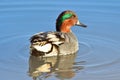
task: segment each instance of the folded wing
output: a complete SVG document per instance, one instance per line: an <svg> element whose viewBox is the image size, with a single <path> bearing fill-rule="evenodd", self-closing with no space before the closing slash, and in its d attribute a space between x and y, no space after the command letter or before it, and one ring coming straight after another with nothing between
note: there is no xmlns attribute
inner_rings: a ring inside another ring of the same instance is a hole
<svg viewBox="0 0 120 80"><path fill-rule="evenodd" d="M66 38L65 34L60 32L43 32L36 34L32 36L30 40L31 44L31 48L33 48L37 50L38 51L47 53L48 52L52 51L53 46L58 46L64 43L65 42L65 38Z"/></svg>

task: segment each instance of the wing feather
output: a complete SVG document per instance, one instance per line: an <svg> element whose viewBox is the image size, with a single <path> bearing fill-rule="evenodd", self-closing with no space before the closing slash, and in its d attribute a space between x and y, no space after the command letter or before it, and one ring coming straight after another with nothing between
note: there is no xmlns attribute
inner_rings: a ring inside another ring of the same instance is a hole
<svg viewBox="0 0 120 80"><path fill-rule="evenodd" d="M54 45L59 46L59 45L64 43L65 41L65 34L64 34L60 32L40 32L42 33L38 33L34 35L30 38L31 46L32 47L39 51L44 52L48 52L52 50L52 48Z"/></svg>

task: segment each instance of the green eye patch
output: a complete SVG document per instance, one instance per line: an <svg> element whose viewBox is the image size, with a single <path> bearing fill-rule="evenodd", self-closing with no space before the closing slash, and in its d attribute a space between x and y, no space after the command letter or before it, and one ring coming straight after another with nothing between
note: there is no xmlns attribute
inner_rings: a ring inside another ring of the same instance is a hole
<svg viewBox="0 0 120 80"><path fill-rule="evenodd" d="M63 21L71 17L72 17L73 14L69 13L68 14L64 14L59 20L58 25L60 26Z"/></svg>

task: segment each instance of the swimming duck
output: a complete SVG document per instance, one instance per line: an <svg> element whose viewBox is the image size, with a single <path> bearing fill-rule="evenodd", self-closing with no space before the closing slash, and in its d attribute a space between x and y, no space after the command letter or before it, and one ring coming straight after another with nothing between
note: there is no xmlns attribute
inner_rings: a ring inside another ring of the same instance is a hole
<svg viewBox="0 0 120 80"><path fill-rule="evenodd" d="M72 31L71 32L71 27L76 26L87 27L87 26L81 23L78 19L77 15L75 14L76 13L70 10L65 10L67 11L63 11L58 17L56 21L56 31L52 31L44 32L37 33L30 38L30 43L31 43L30 47L30 51L31 55L36 56L40 56L47 57L61 55L73 54L77 52L79 48L78 41L76 37Z"/></svg>

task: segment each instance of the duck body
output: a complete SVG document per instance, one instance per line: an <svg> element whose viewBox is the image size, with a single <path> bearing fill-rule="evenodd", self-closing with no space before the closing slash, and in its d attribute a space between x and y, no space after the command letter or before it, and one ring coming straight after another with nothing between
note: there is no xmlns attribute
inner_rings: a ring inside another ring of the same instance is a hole
<svg viewBox="0 0 120 80"><path fill-rule="evenodd" d="M31 50L31 54L35 56L45 56L47 57L52 56L63 55L72 54L78 51L78 41L74 34L71 32L67 33L55 32L45 32L36 34L32 37L31 38L31 47L30 45Z"/></svg>
<svg viewBox="0 0 120 80"><path fill-rule="evenodd" d="M72 11L68 10L63 12L58 16L56 23L56 31L41 32L34 35L30 38L30 43L31 43L30 47L31 55L36 56L40 56L47 57L54 56L63 55L72 54L77 52L79 48L78 41L76 37L73 32L72 32L70 28L75 25L86 27L87 26L79 22L77 17L75 13Z"/></svg>

